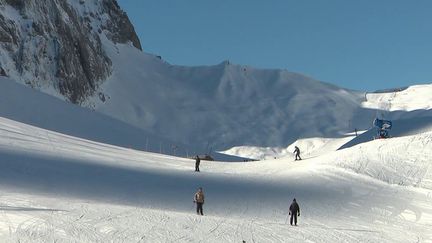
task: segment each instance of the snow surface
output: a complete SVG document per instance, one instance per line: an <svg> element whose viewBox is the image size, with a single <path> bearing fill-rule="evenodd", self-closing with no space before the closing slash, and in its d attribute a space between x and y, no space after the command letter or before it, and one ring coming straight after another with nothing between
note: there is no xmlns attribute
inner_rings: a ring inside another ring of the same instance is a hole
<svg viewBox="0 0 432 243"><path fill-rule="evenodd" d="M1 118L0 123L0 237L3 242L240 242L372 242L432 242L432 175L431 171L432 131L404 137L373 141L298 162L286 159L241 163L202 162L201 173L193 172L194 161L99 143L69 136ZM293 197L298 200L302 211L298 227L291 227L286 222L287 210ZM205 217L195 215L192 200L195 191L198 186L203 186L206 197L204 208Z"/></svg>
<svg viewBox="0 0 432 243"><path fill-rule="evenodd" d="M375 117L397 120L418 117L432 117L430 97L431 85L414 86L399 92L367 93L348 90L314 80L308 77L283 70L268 70L233 64L228 61L213 66L188 67L172 65L160 59L156 56L144 53L130 45L114 44L106 39L102 38L106 52L113 62L113 72L111 77L101 85L100 91L109 98L104 103L97 96L88 101L97 111L132 125L155 133L185 145L196 153L207 153L209 148L219 151L224 151L234 148L228 154L257 159L280 157L290 154L291 148L286 148L300 139L314 143L328 144L332 140L347 141L346 133L351 133L355 130L369 130ZM311 155L317 152L316 145L307 144L315 151L302 150Z"/></svg>
<svg viewBox="0 0 432 243"><path fill-rule="evenodd" d="M0 117L6 118L65 134L100 142L132 148L154 152L161 152L167 154L173 154L174 152L171 147L175 143L151 132L137 128L108 116L93 111L89 109L68 103L46 94L39 92L24 85L17 83L10 79L5 77L0 77ZM186 156L187 151L183 150L181 151L176 151L178 155Z"/></svg>
<svg viewBox="0 0 432 243"><path fill-rule="evenodd" d="M432 84L428 84L426 85L414 85L409 87L405 89L395 90L393 92L375 93L367 93L366 97L366 101L362 103L363 107L377 109L388 111L395 111L399 110L410 111L421 109L427 110L432 109Z"/></svg>
<svg viewBox="0 0 432 243"><path fill-rule="evenodd" d="M355 92L317 81L305 76L283 70L268 70L233 64L227 61L212 66L189 67L172 65L152 55L144 53L129 45L115 44L106 39L102 38L107 54L113 62L112 76L100 86L100 91L109 97L104 103L97 96L89 101L97 111L125 122L179 142L193 148L198 153L205 153L209 146L216 150L225 150L235 146L251 145L256 146L286 146L294 142L299 138L322 137L334 137L350 131L356 126L369 125L369 120L373 119L375 112L367 109L361 117L355 118L355 110L362 109L360 104L364 99L364 92Z"/></svg>
<svg viewBox="0 0 432 243"><path fill-rule="evenodd" d="M229 155L237 156L259 160L267 160L277 158L290 157L294 158L295 156L293 153L295 148L293 147L298 146L301 150L301 157L315 157L324 154L328 152L335 151L352 140L356 136L353 134L346 134L345 137L339 138L312 138L300 139L286 148L274 147L241 146L235 147L225 151L220 152ZM357 134L361 134L360 130Z"/></svg>
<svg viewBox="0 0 432 243"><path fill-rule="evenodd" d="M432 116L428 116L424 117L416 117L408 119L394 120L392 122L393 125L391 130L389 132L391 137L397 137L408 136L426 132L432 130ZM351 140L339 148L340 149L348 148L349 147L366 142L374 140L377 136L377 128L372 128L366 132L365 132Z"/></svg>
<svg viewBox="0 0 432 243"><path fill-rule="evenodd" d="M431 107L432 101L432 85L416 85L401 89L389 90L381 92L369 93L365 93L366 101L361 104L367 110L358 110L357 117L371 117L371 112L375 113L373 117L390 120L393 122L393 127L390 131L390 136L394 137L407 136L421 133L432 129L432 111ZM288 148L272 147L240 146L232 148L222 152L227 154L258 159L281 158L279 157L291 156L295 145L299 146L304 156L309 157L313 157L327 152L350 147L362 143L374 140L377 135L377 130L372 125L373 118L367 123L362 126L369 129L366 131L357 131L358 137L353 137L354 133L332 137L317 137L300 139L287 147Z"/></svg>

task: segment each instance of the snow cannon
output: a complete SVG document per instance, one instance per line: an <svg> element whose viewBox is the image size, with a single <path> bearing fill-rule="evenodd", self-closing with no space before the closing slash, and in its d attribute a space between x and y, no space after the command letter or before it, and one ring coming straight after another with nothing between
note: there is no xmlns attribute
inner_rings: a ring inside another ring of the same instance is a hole
<svg viewBox="0 0 432 243"><path fill-rule="evenodd" d="M375 119L373 123L373 124L377 129L377 138L389 138L389 130L391 130L392 126L392 122L388 120L383 120L376 118Z"/></svg>

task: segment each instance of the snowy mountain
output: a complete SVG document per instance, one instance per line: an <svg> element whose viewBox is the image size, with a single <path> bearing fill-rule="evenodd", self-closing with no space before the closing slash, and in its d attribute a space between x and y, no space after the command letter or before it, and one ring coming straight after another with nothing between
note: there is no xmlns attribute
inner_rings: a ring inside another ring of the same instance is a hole
<svg viewBox="0 0 432 243"><path fill-rule="evenodd" d="M158 56L143 53L138 39L127 17L114 0L92 1L67 0L55 1L15 1L1 0L0 5L0 26L3 30L0 39L0 61L1 73L13 80L57 97L96 111L140 129L145 133L170 140L174 147L201 154L216 150L225 150L236 146L279 147L285 148L299 139L320 138L327 141L338 139L355 130L367 130L375 117L389 117L393 119L408 119L415 116L431 117L428 106L414 106L403 109L398 109L410 99L404 92L426 90L422 86L384 93L367 93L348 90L315 80L311 78L284 70L268 70L233 64L227 61L214 66L188 67L171 65ZM430 102L426 99L417 101L422 104ZM393 106L387 107L390 99ZM56 130L54 126L45 128ZM135 143L137 148L143 143Z"/></svg>
<svg viewBox="0 0 432 243"><path fill-rule="evenodd" d="M112 62L105 52L102 42L105 38L115 43L131 43L137 48L141 48L140 43L127 16L120 8L115 0L46 0L42 1L32 0L0 0L0 74L37 89L78 104L82 103L90 96L95 94L99 85L111 75L112 69Z"/></svg>
<svg viewBox="0 0 432 243"><path fill-rule="evenodd" d="M94 110L142 130L146 133L171 140L175 147L195 153L205 153L216 150L225 150L235 146L286 147L299 139L318 138L326 139L341 138L355 129L364 130L370 128L370 123L375 117L394 110L380 105L388 98L382 95L384 100L379 100L373 94L348 90L314 80L308 77L283 70L267 70L233 64L227 61L214 66L188 67L171 65L159 57L142 52L140 43L126 14L120 9L115 0L91 1L66 0L56 1L18 1L0 0L0 73L18 82L44 92ZM411 118L404 112L392 112L398 119ZM420 116L430 116L428 111Z"/></svg>
<svg viewBox="0 0 432 243"><path fill-rule="evenodd" d="M226 61L216 66L188 67L170 65L157 57L143 53L129 46L118 44L107 48L108 55L113 62L113 75L100 86L101 92L110 98L103 102L96 97L90 102L95 104L95 110L144 129L149 130L203 151L208 145L217 150L225 149L238 145L276 146L287 145L302 137L336 137L357 127L368 127L375 114L372 110L363 112L361 116L357 116L357 110L362 109L361 104L364 100L364 94L339 88L301 75L282 70L266 70L233 64Z"/></svg>
<svg viewBox="0 0 432 243"><path fill-rule="evenodd" d="M374 118L378 117L395 120L416 117L432 117L432 113L425 104L430 103L428 93L430 85L418 86L404 90L393 90L381 93L360 92L347 90L300 75L283 70L266 70L233 64L227 61L215 66L189 67L171 65L157 57L142 52L130 46L119 44L115 45L107 43L108 56L113 60L113 75L100 86L101 90L109 99L102 103L97 96L91 100L97 111L144 129L149 130L200 151L205 151L209 146L216 150L225 150L235 146L281 147L290 145L299 139L318 138L328 139L345 138L346 134L369 129ZM400 103L410 104L409 110L397 105L399 97L406 97ZM396 97L389 101L386 96ZM240 156L247 157L244 153Z"/></svg>
<svg viewBox="0 0 432 243"><path fill-rule="evenodd" d="M363 126L355 126L357 129L357 136L352 132L337 136L331 137L319 137L303 138L298 140L286 147L237 146L222 152L231 155L240 156L255 159L268 159L276 157L292 156L295 144L301 148L306 156L313 157L328 152L351 147L363 143L374 140L377 132L376 128L372 126L372 121L376 117L393 121L393 127L389 134L393 137L409 136L430 131L432 128L432 111L431 106L432 102L430 94L432 85L416 85L401 89L394 89L376 92L365 93L365 98L361 105L362 108L356 111L356 117L366 117L370 121L364 121ZM359 127L368 128L365 131L358 129Z"/></svg>

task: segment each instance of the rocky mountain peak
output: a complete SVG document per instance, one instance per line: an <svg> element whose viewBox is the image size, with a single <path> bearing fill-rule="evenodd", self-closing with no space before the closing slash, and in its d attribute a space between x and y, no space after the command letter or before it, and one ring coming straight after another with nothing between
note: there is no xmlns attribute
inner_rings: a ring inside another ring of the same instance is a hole
<svg viewBox="0 0 432 243"><path fill-rule="evenodd" d="M112 62L104 50L104 41L110 41L116 43L129 43L141 50L140 42L126 14L119 6L115 0L11 0L0 0L0 74L7 76L32 87L55 95L81 105L87 97L93 95L99 85L110 76L112 68Z"/></svg>

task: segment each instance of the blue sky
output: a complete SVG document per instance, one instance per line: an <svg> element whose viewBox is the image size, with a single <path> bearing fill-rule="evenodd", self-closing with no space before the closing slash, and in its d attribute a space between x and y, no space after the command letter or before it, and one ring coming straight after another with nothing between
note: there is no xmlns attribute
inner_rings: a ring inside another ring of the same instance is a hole
<svg viewBox="0 0 432 243"><path fill-rule="evenodd" d="M144 51L160 55L171 64L186 65L213 65L228 59L234 63L263 68L279 68L304 74L319 80L335 84L342 87L369 91L386 88L398 87L421 83L432 83L432 1L426 0L298 0L118 0L119 5L127 12L141 40Z"/></svg>

